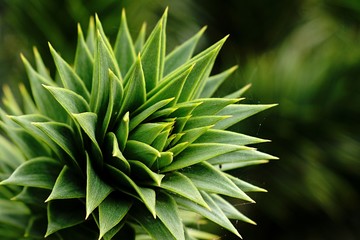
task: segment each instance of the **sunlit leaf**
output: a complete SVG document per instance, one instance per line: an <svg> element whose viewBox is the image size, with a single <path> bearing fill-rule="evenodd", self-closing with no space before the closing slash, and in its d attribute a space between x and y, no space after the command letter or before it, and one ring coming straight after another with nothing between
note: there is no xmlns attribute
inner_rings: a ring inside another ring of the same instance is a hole
<svg viewBox="0 0 360 240"><path fill-rule="evenodd" d="M202 98L207 98L213 96L213 95L220 86L238 67L239 66L235 66L227 70L216 75L214 75L208 78L205 83L204 87L199 97Z"/></svg>
<svg viewBox="0 0 360 240"><path fill-rule="evenodd" d="M121 23L119 29L114 47L114 53L120 68L121 72L124 74L129 70L136 57L136 54L132 39L129 31L126 19L125 10L123 9L121 17ZM125 77L125 75L122 76Z"/></svg>
<svg viewBox="0 0 360 240"><path fill-rule="evenodd" d="M168 54L165 59L165 63L164 74L165 76L175 69L183 64L192 57L193 53L198 42L201 37L205 31L207 27L203 27L199 32L183 43Z"/></svg>
<svg viewBox="0 0 360 240"><path fill-rule="evenodd" d="M167 172L175 170L184 168L207 160L215 157L229 152L235 151L240 148L236 145L220 144L213 144L193 144L188 147L177 156L174 160L172 164L162 170L162 172Z"/></svg>
<svg viewBox="0 0 360 240"><path fill-rule="evenodd" d="M245 200L251 202L255 202L240 189L229 179L222 172L211 165L209 163L203 162L184 169L182 173L186 176L195 184L197 188L204 190L211 193L216 193L228 196Z"/></svg>

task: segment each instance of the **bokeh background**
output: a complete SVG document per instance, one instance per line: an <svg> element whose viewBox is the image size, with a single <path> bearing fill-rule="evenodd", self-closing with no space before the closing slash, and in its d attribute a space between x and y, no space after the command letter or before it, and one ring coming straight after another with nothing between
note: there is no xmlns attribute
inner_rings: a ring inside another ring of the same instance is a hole
<svg viewBox="0 0 360 240"><path fill-rule="evenodd" d="M203 0L58 0L0 0L0 84L14 86L20 81L27 82L19 56L20 51L28 58L32 59L32 47L36 45L53 74L54 67L47 46L48 41L59 51L66 60L72 62L76 41L76 23L80 23L85 31L90 16L97 12L110 38L114 40L122 8L126 8L129 26L133 36L137 34L144 20L151 30L166 7L169 6L168 34L169 50L196 32L204 25L209 25L204 38L200 43L199 50L230 34L229 38L224 46L216 63L214 74L238 64L238 69L216 94L220 96L251 82L252 87L245 95L249 103L279 103L278 107L249 119L235 127L239 131L273 141L256 147L281 159L267 164L245 168L233 173L238 176L267 189L268 193L251 194L258 204L234 203L237 207L257 222L257 226L235 222L244 239L310 240L325 239L360 240L360 4L360 0L225 0L221 1ZM213 229L225 239L236 239L220 229Z"/></svg>

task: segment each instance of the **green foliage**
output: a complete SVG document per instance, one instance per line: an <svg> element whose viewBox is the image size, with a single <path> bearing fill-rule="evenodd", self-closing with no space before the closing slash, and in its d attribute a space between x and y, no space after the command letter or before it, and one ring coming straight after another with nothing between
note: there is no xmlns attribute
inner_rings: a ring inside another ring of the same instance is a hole
<svg viewBox="0 0 360 240"><path fill-rule="evenodd" d="M51 239L117 239L125 237L129 239L211 239L215 235L193 229L191 219L184 217L189 212L209 220L240 237L239 232L229 219L234 219L254 223L228 202L229 197L252 203L246 191L264 191L233 176L224 171L250 165L262 163L275 158L245 145L266 141L225 130L240 121L275 105L254 105L238 104L244 89L231 94L233 98L211 98L212 94L235 68L210 77L211 69L226 37L193 57L193 52L204 29L166 56L166 11L147 39L143 40L144 34L134 41L129 33L124 10L118 34L113 48L104 31L99 18L95 15L95 23L91 20L86 38L79 26L78 42L74 66L70 65L49 45L57 71L55 80L51 79L39 54L35 51L36 66L34 67L22 56L28 74L33 100L22 86L24 107L16 102L10 91L4 98L4 108L1 112L1 128L6 136L1 138L0 150L5 153L0 156L1 190L1 207L0 218L2 225L10 226L7 231L0 231L1 239L20 239L22 235L32 239L44 237ZM12 233L13 228L19 229Z"/></svg>

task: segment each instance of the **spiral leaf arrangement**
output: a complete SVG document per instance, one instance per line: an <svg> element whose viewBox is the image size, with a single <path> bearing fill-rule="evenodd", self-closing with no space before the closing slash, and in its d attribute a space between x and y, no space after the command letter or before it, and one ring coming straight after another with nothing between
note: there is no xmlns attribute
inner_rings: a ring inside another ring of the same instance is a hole
<svg viewBox="0 0 360 240"><path fill-rule="evenodd" d="M134 42L130 35L124 11L114 47L109 41L97 16L91 19L86 37L78 26L78 39L74 63L70 65L49 45L57 71L55 79L51 77L38 52L34 49L36 67L32 66L26 58L22 57L30 82L31 94L20 84L21 104L17 101L8 87L4 87L3 107L1 111L0 162L0 235L2 239L38 238L59 239L177 239L212 239L215 235L196 229L201 217L209 220L241 237L229 218L254 223L227 201L232 198L254 202L245 192L264 190L228 174L228 170L266 162L275 158L246 145L264 142L265 140L226 130L243 119L273 106L238 104L246 87L222 98L210 98L223 81L229 77L236 67L210 77L215 59L226 38L194 56L194 50L205 29L201 29L198 33L166 55L165 51L167 10L162 17L146 39L144 26Z"/></svg>

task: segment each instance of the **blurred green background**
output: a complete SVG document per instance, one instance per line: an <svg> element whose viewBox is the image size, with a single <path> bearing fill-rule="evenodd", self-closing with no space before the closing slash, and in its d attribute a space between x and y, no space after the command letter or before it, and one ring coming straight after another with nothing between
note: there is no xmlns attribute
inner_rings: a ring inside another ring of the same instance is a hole
<svg viewBox="0 0 360 240"><path fill-rule="evenodd" d="M248 83L253 85L246 95L248 103L279 103L278 107L249 119L235 127L238 131L268 139L272 139L272 143L263 144L256 147L281 159L268 164L241 169L233 174L267 189L269 193L251 194L258 204L244 205L240 202L234 204L257 222L258 227L235 222L244 239L310 239L334 239L353 240L360 239L360 19L360 0L256 0L252 1L238 0L213 1L209 0L122 0L60 0L56 1L40 0L0 0L0 84L16 85L18 81L27 82L19 56L20 51L31 60L32 46L36 46L53 73L53 64L47 46L48 40L69 62L73 60L76 41L76 25L78 21L86 31L89 17L97 12L110 38L114 40L122 8L126 8L130 30L135 37L143 21L147 22L148 30L152 28L167 6L169 6L168 35L169 50L189 37L203 26L209 25L199 50L230 33L230 37L221 52L215 66L214 74L236 64L240 66L237 71L216 94L221 96ZM220 233L223 239L236 239L227 233Z"/></svg>

